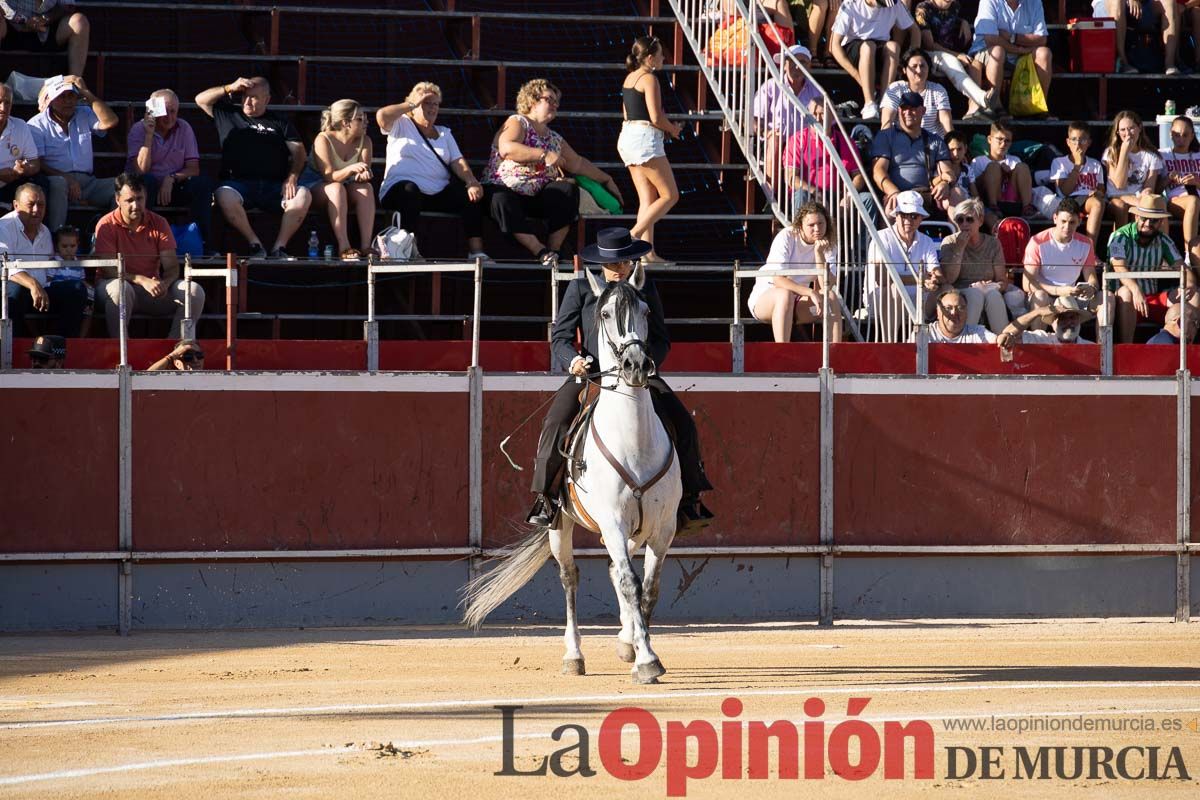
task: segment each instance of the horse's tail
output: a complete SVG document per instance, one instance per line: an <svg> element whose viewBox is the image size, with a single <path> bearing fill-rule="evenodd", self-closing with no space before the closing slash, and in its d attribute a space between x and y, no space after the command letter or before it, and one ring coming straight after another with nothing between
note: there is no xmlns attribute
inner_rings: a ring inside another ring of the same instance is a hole
<svg viewBox="0 0 1200 800"><path fill-rule="evenodd" d="M529 535L517 543L509 547L499 556L490 561L501 562L490 570L471 579L462 589L463 599L460 604L466 607L463 622L477 631L488 615L529 581L551 555L548 528L539 526Z"/></svg>

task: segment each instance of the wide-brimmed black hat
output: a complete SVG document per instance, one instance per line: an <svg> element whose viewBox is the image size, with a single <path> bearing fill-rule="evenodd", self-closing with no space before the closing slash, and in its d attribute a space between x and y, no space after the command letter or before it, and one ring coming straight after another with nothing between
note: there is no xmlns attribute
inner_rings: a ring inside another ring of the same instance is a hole
<svg viewBox="0 0 1200 800"><path fill-rule="evenodd" d="M583 260L590 263L604 264L635 260L650 252L654 248L650 243L632 237L628 229L613 227L597 231L596 242L583 248L580 255Z"/></svg>
<svg viewBox="0 0 1200 800"><path fill-rule="evenodd" d="M31 355L36 355L48 358L59 359L65 358L67 346L65 337L56 335L43 335L37 337L27 352Z"/></svg>

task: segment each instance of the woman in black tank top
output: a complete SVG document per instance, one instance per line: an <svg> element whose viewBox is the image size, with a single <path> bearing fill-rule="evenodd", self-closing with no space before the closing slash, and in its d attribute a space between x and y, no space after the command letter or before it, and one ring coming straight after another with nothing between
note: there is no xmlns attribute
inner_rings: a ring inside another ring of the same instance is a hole
<svg viewBox="0 0 1200 800"><path fill-rule="evenodd" d="M663 147L664 137L678 138L682 128L667 118L663 109L660 87L655 73L662 67L664 58L661 44L657 37L638 37L626 62L628 73L622 88L624 122L617 146L622 159L630 171L639 199L637 220L631 231L632 236L654 244L654 225L678 202L679 192ZM649 263L668 263L652 250L642 260Z"/></svg>

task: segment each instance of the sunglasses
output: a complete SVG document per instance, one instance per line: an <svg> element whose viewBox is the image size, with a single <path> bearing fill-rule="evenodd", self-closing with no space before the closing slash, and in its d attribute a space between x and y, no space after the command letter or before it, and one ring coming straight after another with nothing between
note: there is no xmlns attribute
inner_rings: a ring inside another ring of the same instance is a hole
<svg viewBox="0 0 1200 800"><path fill-rule="evenodd" d="M957 224L970 224L976 222L976 217L969 215L961 215L954 217L954 222Z"/></svg>
<svg viewBox="0 0 1200 800"><path fill-rule="evenodd" d="M914 221L922 219L922 215L915 213L899 213L898 216L899 218L910 221Z"/></svg>
<svg viewBox="0 0 1200 800"><path fill-rule="evenodd" d="M187 351L176 358L182 361L188 363L204 360L205 356L203 352L191 351Z"/></svg>

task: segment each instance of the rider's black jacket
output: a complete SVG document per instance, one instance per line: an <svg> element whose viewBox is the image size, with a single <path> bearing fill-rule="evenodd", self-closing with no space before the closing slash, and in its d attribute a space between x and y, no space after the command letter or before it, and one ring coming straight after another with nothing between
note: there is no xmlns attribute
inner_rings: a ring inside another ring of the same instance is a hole
<svg viewBox="0 0 1200 800"><path fill-rule="evenodd" d="M586 277L582 276L570 282L559 309L559 314L552 333L552 353L564 370L568 369L572 360L578 355L593 357L593 370L598 369L598 336L595 317L597 297L593 293ZM642 290L643 297L649 307L648 350L657 367L661 369L671 346L662 305L653 281L647 277ZM582 347L581 352L576 353L575 342L577 328L581 330Z"/></svg>

